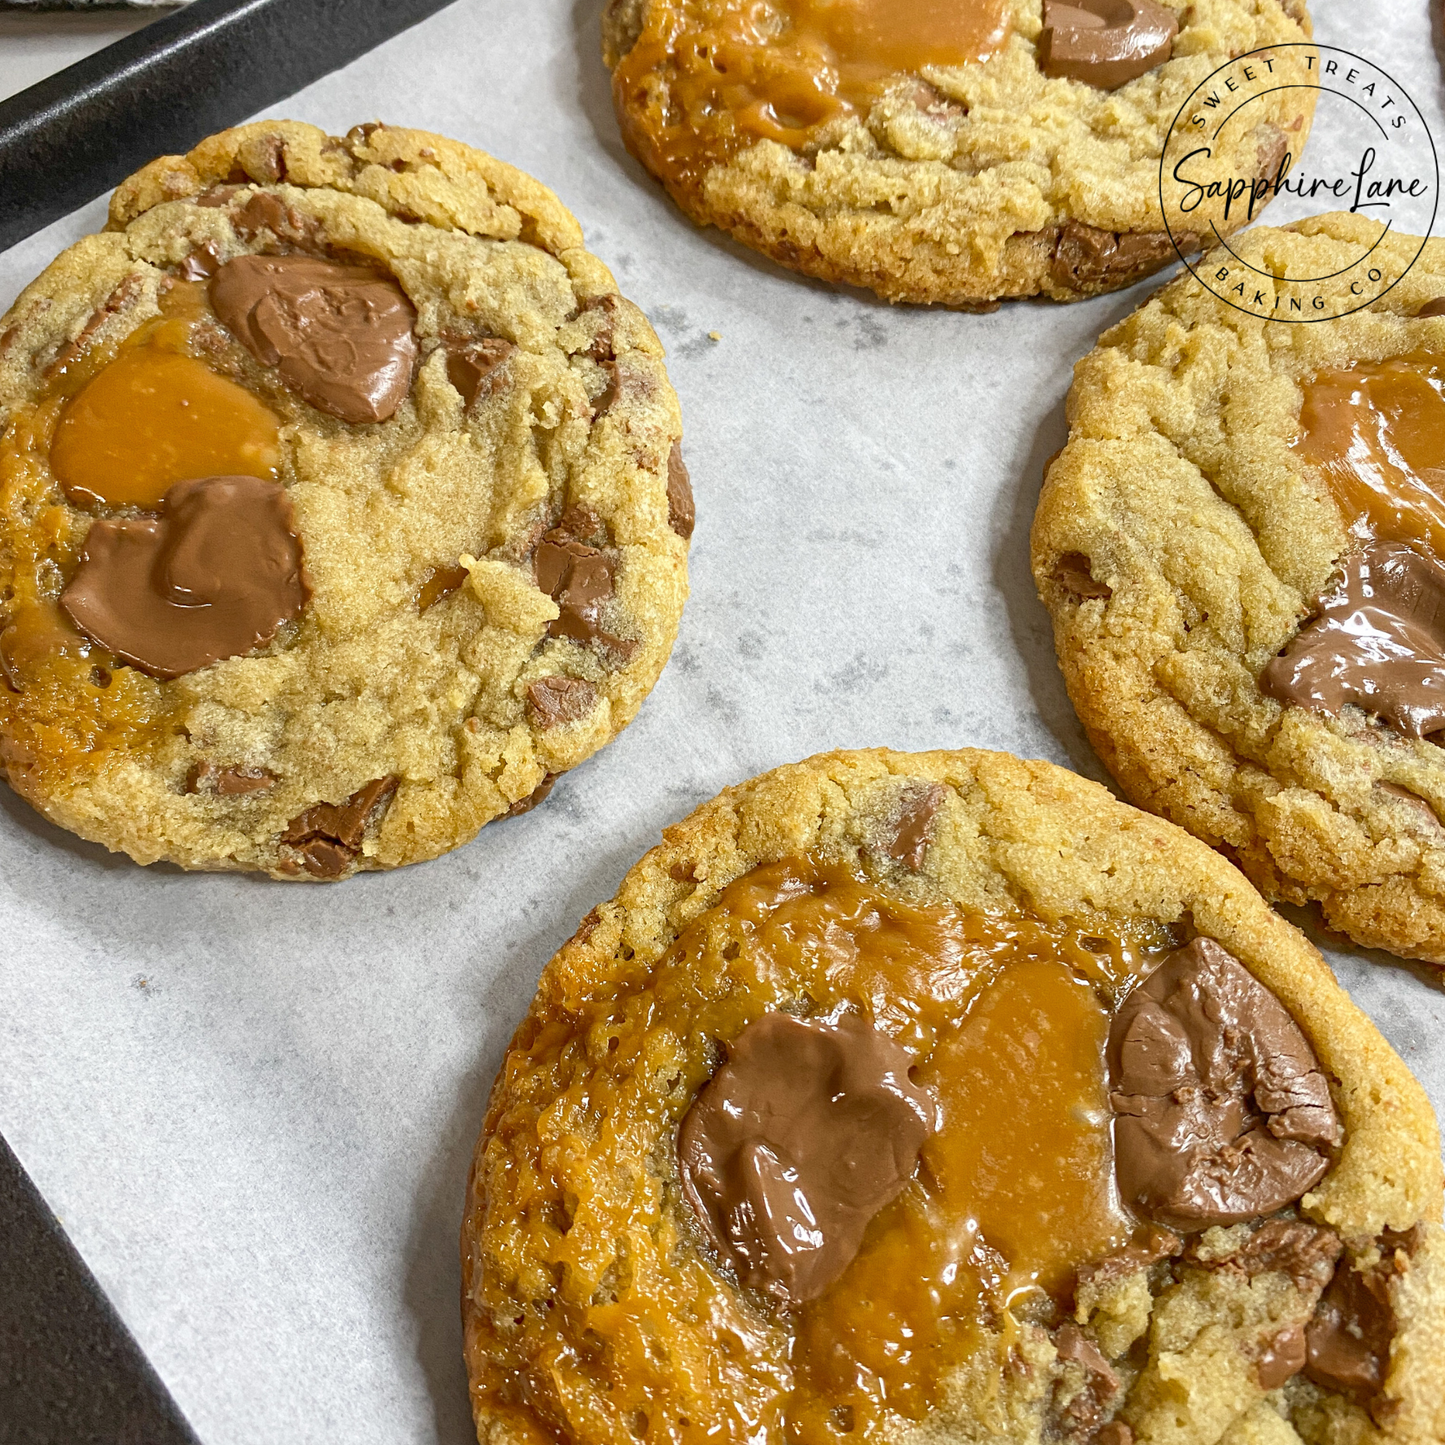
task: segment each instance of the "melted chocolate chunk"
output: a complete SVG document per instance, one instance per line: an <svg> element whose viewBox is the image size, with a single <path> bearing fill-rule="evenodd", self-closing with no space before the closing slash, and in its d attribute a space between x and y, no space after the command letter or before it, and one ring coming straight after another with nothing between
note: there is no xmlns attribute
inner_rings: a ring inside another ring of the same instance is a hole
<svg viewBox="0 0 1445 1445"><path fill-rule="evenodd" d="M1115 1112L1116 1173L1123 1198L1141 1214L1186 1232L1272 1214L1299 1198L1322 1177L1331 1162L1323 1151L1340 1141L1341 1131L1328 1086L1306 1038L1279 1001L1224 949L1209 939L1198 939L1177 952L1129 995L1112 1025L1108 1045L1111 1099Z"/></svg>
<svg viewBox="0 0 1445 1445"><path fill-rule="evenodd" d="M363 267L342 265L305 256L246 256L238 257L222 266L210 283L211 302L218 317L263 365L276 366L284 380L315 408L351 423L381 422L393 416L409 393L417 350L414 307L394 279Z"/></svg>
<svg viewBox="0 0 1445 1445"><path fill-rule="evenodd" d="M1343 1247L1339 1236L1332 1230L1303 1221L1271 1220L1262 1225L1238 1252L1221 1262L1221 1267L1240 1270L1248 1277L1270 1272L1286 1273L1300 1291L1321 1291L1329 1283Z"/></svg>
<svg viewBox="0 0 1445 1445"><path fill-rule="evenodd" d="M204 761L193 765L188 774L186 788L187 793L209 792L221 797L249 796L269 790L277 780L275 775L264 769L252 768L219 768L214 762Z"/></svg>
<svg viewBox="0 0 1445 1445"><path fill-rule="evenodd" d="M1336 716L1348 703L1379 716L1408 737L1423 737L1445 728L1445 566L1426 553L1400 543L1373 543L1344 561L1342 577L1317 602L1318 617L1301 629L1282 654L1269 662L1260 678L1261 691L1283 702Z"/></svg>
<svg viewBox="0 0 1445 1445"><path fill-rule="evenodd" d="M1429 318L1445 315L1445 295L1426 302L1415 314L1417 318Z"/></svg>
<svg viewBox="0 0 1445 1445"><path fill-rule="evenodd" d="M549 796L559 775L548 773L532 793L512 804L503 816L507 818L519 816L531 811Z"/></svg>
<svg viewBox="0 0 1445 1445"><path fill-rule="evenodd" d="M419 612L424 613L437 603L461 588L466 582L469 574L465 566L458 565L454 567L443 567L434 569L428 574L419 591L417 601Z"/></svg>
<svg viewBox="0 0 1445 1445"><path fill-rule="evenodd" d="M534 563L537 586L559 604L559 616L548 624L548 636L568 638L629 657L637 643L613 635L600 625L603 608L613 597L616 553L582 541L572 526L599 540L595 528L599 525L586 509L570 508L557 527L547 532L535 552Z"/></svg>
<svg viewBox="0 0 1445 1445"><path fill-rule="evenodd" d="M493 394L501 384L502 376L500 369L517 349L514 344L500 338L483 338L474 342L447 348L447 378L461 396L467 408Z"/></svg>
<svg viewBox="0 0 1445 1445"><path fill-rule="evenodd" d="M301 245L315 245L319 239L319 229L314 221L300 214L273 193L258 190L231 217L236 233L250 242L267 230L280 241ZM211 204L223 204L235 194L234 187L224 201ZM200 204L209 204L203 197Z"/></svg>
<svg viewBox="0 0 1445 1445"><path fill-rule="evenodd" d="M592 685L584 680L560 676L549 676L527 686L529 714L533 722L544 729L579 721L590 714L596 704L596 692Z"/></svg>
<svg viewBox="0 0 1445 1445"><path fill-rule="evenodd" d="M366 827L373 813L389 801L399 782L395 776L370 781L341 804L317 803L294 818L281 837L281 841L299 850L301 866L315 877L327 879L340 877L360 852Z"/></svg>
<svg viewBox="0 0 1445 1445"><path fill-rule="evenodd" d="M1303 1367L1308 1378L1319 1386L1345 1395L1357 1404L1366 1405L1383 1388L1396 1322L1388 1291L1388 1271L1382 1270L1361 1271L1349 1262L1342 1260L1306 1329L1307 1361Z"/></svg>
<svg viewBox="0 0 1445 1445"><path fill-rule="evenodd" d="M1265 1343L1256 1360L1256 1375L1261 1388L1268 1390L1278 1389L1304 1369L1307 1358L1305 1331L1300 1325L1290 1325L1279 1331Z"/></svg>
<svg viewBox="0 0 1445 1445"><path fill-rule="evenodd" d="M1056 1407L1068 1433L1089 1433L1098 1427L1121 1386L1121 1381L1097 1346L1074 1323L1066 1323L1060 1327L1055 1340L1058 1358L1061 1362L1077 1364L1084 1373L1084 1385L1060 1406Z"/></svg>
<svg viewBox="0 0 1445 1445"><path fill-rule="evenodd" d="M1183 1241L1172 1232L1151 1226L1143 1242L1130 1244L1099 1261L1082 1267L1078 1271L1076 1289L1088 1284L1103 1286L1128 1276L1179 1253L1183 1247Z"/></svg>
<svg viewBox="0 0 1445 1445"><path fill-rule="evenodd" d="M208 241L194 250L181 263L180 274L183 281L198 282L208 280L216 274L222 264L213 242Z"/></svg>
<svg viewBox="0 0 1445 1445"><path fill-rule="evenodd" d="M1147 274L1177 257L1175 245L1166 231L1114 233L1071 219L1061 227L1050 266L1051 276L1057 285L1072 288L1084 287L1125 276ZM1198 251L1199 239L1192 233L1180 233L1177 244L1185 252Z"/></svg>
<svg viewBox="0 0 1445 1445"><path fill-rule="evenodd" d="M1075 79L1100 89L1113 90L1169 60L1179 24L1174 13L1151 0L1043 0L1043 24L1037 51L1039 67L1048 76Z"/></svg>
<svg viewBox="0 0 1445 1445"><path fill-rule="evenodd" d="M178 483L165 493L161 516L93 522L74 575L59 601L77 627L122 660L157 678L169 679L267 645L282 625L300 616L309 595L289 498L281 485L249 476L205 478Z"/></svg>
<svg viewBox="0 0 1445 1445"><path fill-rule="evenodd" d="M838 1278L857 1253L869 1220L898 1194L914 1172L920 1148L936 1126L936 1107L929 1095L909 1082L910 1053L864 1021L847 1015L835 1023L805 1021L770 1012L748 1026L731 1047L729 1059L701 1091L681 1123L678 1152L684 1190L708 1238L746 1284L767 1291L786 1304L816 1299Z"/></svg>
<svg viewBox="0 0 1445 1445"><path fill-rule="evenodd" d="M667 495L669 510L669 525L674 532L685 541L690 540L695 527L695 508L689 473L683 460L680 442L674 442L669 454L668 465Z"/></svg>
<svg viewBox="0 0 1445 1445"><path fill-rule="evenodd" d="M946 796L946 790L942 785L935 783L912 787L903 796L893 827L892 836L883 844L883 851L888 857L914 871L921 868L931 836L933 821Z"/></svg>

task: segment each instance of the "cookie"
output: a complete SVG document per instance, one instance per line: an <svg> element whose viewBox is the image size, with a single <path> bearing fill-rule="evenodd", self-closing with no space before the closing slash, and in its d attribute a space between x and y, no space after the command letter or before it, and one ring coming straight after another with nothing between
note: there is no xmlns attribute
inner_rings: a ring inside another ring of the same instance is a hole
<svg viewBox="0 0 1445 1445"><path fill-rule="evenodd" d="M1235 57L1267 45L1301 43L1312 33L1303 0L1078 0L841 0L612 0L604 16L604 59L613 73L613 101L627 146L697 224L716 226L783 265L822 279L868 287L889 300L978 308L1002 298L1040 295L1066 301L1126 286L1177 258L1161 213L1159 163L1176 114L1198 84ZM1303 150L1313 112L1312 92L1278 89L1252 101L1249 125L1214 143L1221 175L1270 179ZM1212 224L1224 235L1246 222L1246 211L1213 198L1169 218L1182 247L1195 249Z"/></svg>
<svg viewBox="0 0 1445 1445"><path fill-rule="evenodd" d="M1072 700L1099 754L1133 802L1163 814L1227 853L1270 899L1319 904L1326 924L1361 944L1445 964L1445 753L1445 624L1445 516L1431 468L1445 465L1445 417L1438 352L1445 352L1445 247L1433 240L1395 287L1363 311L1310 325L1269 324L1241 312L1184 275L1112 330L1077 367L1069 401L1070 441L1049 467L1033 530L1033 574L1054 622L1057 651ZM1257 228L1236 251L1277 275L1316 276L1356 259L1381 228L1340 213L1281 229ZM1407 266L1420 240L1392 233L1374 254L1394 275Z"/></svg>
<svg viewBox="0 0 1445 1445"><path fill-rule="evenodd" d="M187 868L262 870L280 878L331 879L431 858L469 840L486 822L522 811L629 723L666 663L683 607L694 512L676 400L653 329L584 246L580 226L548 189L487 155L425 132L369 124L334 138L309 125L268 121L228 131L142 169L116 190L106 231L73 245L24 291L0 324L0 758L12 787L55 823L145 863L164 858Z"/></svg>
<svg viewBox="0 0 1445 1445"><path fill-rule="evenodd" d="M464 1344L479 1441L512 1442L954 1440L1142 1442L1438 1441L1445 1430L1445 1257L1438 1130L1422 1091L1309 946L1215 851L1058 767L980 751L910 755L878 751L827 754L733 787L670 829L551 961L500 1068L473 1163L462 1233Z"/></svg>

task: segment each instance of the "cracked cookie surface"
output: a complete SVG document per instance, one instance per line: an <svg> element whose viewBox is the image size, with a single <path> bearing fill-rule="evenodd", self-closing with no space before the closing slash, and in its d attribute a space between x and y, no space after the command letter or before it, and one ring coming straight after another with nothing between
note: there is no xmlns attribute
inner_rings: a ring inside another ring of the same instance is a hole
<svg viewBox="0 0 1445 1445"><path fill-rule="evenodd" d="M1177 259L1160 211L1159 161L1175 114L1198 84L1233 57L1273 44L1300 43L1312 33L1303 0L1200 0L1152 8L1177 27L1167 59L1120 85L1112 73L1093 85L1049 64L1046 22L1137 13L1139 3L1044 7L1040 0L978 0L956 12L986 11L998 24L964 54L941 18L945 7L921 5L922 39L898 34L909 7L849 0L836 20L809 0L612 0L603 19L604 59L613 73L613 101L627 145L696 223L715 226L784 265L820 278L867 287L890 300L978 308L1002 298L1041 295L1065 301L1123 287ZM1255 101L1255 123L1218 151L1223 171L1241 177L1274 176L1285 152L1301 155L1314 106L1282 91ZM1189 216L1171 214L1170 223L1187 247L1213 223L1224 235L1245 220L1212 202ZM858 84L830 91L839 49L859 46Z"/></svg>
<svg viewBox="0 0 1445 1445"><path fill-rule="evenodd" d="M1199 841L1055 766L976 751L907 755L882 750L826 754L734 786L671 828L553 959L501 1065L473 1162L462 1233L464 1346L482 1442L957 1440L1198 1443L1436 1441L1445 1427L1445 1258L1438 1131L1422 1091L1300 934L1272 912L1235 869ZM1307 1145L1317 1162L1281 1196L1259 1190L1247 1143L1200 1167L1235 1172L1247 1200L1178 1195L1165 1224L1114 1163L1110 1118L1142 1115L1135 1090L1177 1089L1176 1103ZM1213 1102L1183 1076L1160 1085L1170 1031L1187 1033ZM1212 1026L1190 1000L1237 997L1240 1025Z"/></svg>
<svg viewBox="0 0 1445 1445"><path fill-rule="evenodd" d="M1445 675L1417 625L1396 643L1379 620L1389 597L1377 578L1372 609L1362 607L1357 575L1373 556L1376 572L1397 577L1401 538L1421 549L1397 590L1420 599L1434 584L1431 490L1421 486L1385 518L1379 544L1362 540L1372 502L1348 477L1341 488L1306 443L1343 367L1371 373L1390 359L1445 351L1445 321L1424 312L1445 292L1445 246L1432 240L1399 284L1364 311L1315 325L1268 324L1235 310L1185 275L1108 333L1074 371L1068 444L1049 466L1033 530L1033 575L1053 619L1058 656L1072 700L1100 756L1133 802L1162 814L1229 854L1268 897L1298 904L1319 902L1326 924L1364 945L1445 964L1445 751L1425 733L1439 721L1394 679L1412 648L1412 686L1439 685ZM1256 228L1238 250L1253 264L1281 275L1320 275L1349 263L1379 235L1375 223L1336 213L1280 229ZM1390 667L1325 649L1325 625L1347 612L1362 620ZM1420 241L1391 234L1380 245L1399 271ZM1333 686L1304 687L1310 660Z"/></svg>
<svg viewBox="0 0 1445 1445"><path fill-rule="evenodd" d="M668 658L685 597L692 508L677 405L654 331L584 244L579 224L547 188L480 151L419 131L367 124L338 139L304 123L263 122L228 131L145 167L116 190L106 231L73 245L24 291L0 324L0 756L11 786L57 824L137 859L321 880L435 857L544 796L552 779L602 747L631 720ZM269 531L246 531L264 507Z"/></svg>

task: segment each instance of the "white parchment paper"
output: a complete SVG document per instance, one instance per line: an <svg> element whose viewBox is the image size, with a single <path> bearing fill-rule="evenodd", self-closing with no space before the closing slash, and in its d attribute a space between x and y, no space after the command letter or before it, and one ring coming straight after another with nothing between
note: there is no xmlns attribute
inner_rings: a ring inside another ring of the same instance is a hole
<svg viewBox="0 0 1445 1445"><path fill-rule="evenodd" d="M460 1351L456 1241L466 1169L490 1081L543 963L667 825L732 781L833 746L1002 747L1104 777L1071 712L1027 567L1027 536L1043 462L1064 440L1063 400L1074 361L1155 285L1069 307L1021 303L984 317L894 307L793 276L685 220L621 147L598 53L599 0L462 0L274 111L337 131L374 117L449 133L523 167L555 188L583 222L588 241L657 326L682 403L698 508L690 601L671 664L636 722L614 745L562 781L547 804L438 862L328 888L140 868L58 832L0 787L0 1126L207 1445L471 1440ZM1320 39L1365 52L1402 80L1444 141L1439 49L1425 0L1314 0ZM1445 1106L1445 996L1424 972L1377 955L1333 952L1339 977ZM99 201L0 257L0 308L63 246L104 222Z"/></svg>

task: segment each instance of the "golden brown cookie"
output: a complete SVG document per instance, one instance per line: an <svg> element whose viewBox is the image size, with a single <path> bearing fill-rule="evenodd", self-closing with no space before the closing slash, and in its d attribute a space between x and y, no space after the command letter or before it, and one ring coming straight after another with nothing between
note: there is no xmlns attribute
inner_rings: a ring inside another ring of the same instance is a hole
<svg viewBox="0 0 1445 1445"><path fill-rule="evenodd" d="M901 754L882 751L826 754L731 788L667 832L551 962L500 1069L474 1160L462 1233L464 1342L480 1441L516 1442L950 1440L1149 1442L1437 1441L1445 1430L1445 1257L1438 1130L1422 1091L1300 934L1274 914L1234 868L1198 841L1057 767L984 752Z"/></svg>
<svg viewBox="0 0 1445 1445"><path fill-rule="evenodd" d="M263 122L228 131L144 168L117 188L106 232L75 244L26 289L0 324L0 758L11 785L55 823L139 860L325 879L432 858L543 797L553 778L601 748L631 720L668 658L685 596L693 500L679 446L680 416L654 331L584 244L578 223L547 188L481 152L425 132L366 124L340 139L298 122Z"/></svg>
<svg viewBox="0 0 1445 1445"><path fill-rule="evenodd" d="M1445 964L1445 755L1434 698L1445 689L1444 514L1435 467L1445 466L1445 322L1432 304L1445 295L1445 247L1432 240L1399 284L1363 311L1310 325L1262 322L1182 276L1109 333L1077 367L1069 400L1070 442L1049 467L1033 530L1033 565L1072 700L1097 750L1133 802L1163 814L1229 854L1270 898L1321 905L1326 922L1362 944ZM1379 235L1379 224L1339 213L1281 229L1257 228L1235 249L1249 263L1282 276L1320 276L1350 266ZM1404 269L1421 241L1391 233L1373 254L1387 275Z"/></svg>
<svg viewBox="0 0 1445 1445"><path fill-rule="evenodd" d="M968 0L612 0L604 17L604 57L613 74L613 98L626 144L695 222L715 225L782 264L810 275L871 288L889 300L976 307L1007 297L1042 295L1065 301L1125 286L1177 258L1160 209L1160 159L1177 112L1201 82L1236 56L1270 45L1301 43L1312 33L1303 0ZM1303 150L1313 112L1312 91L1277 87L1252 101L1248 121L1214 143L1219 173L1242 178L1275 177L1284 158ZM1223 235L1246 223L1246 209L1211 198L1188 214L1171 210L1170 224L1187 250L1214 224Z"/></svg>

